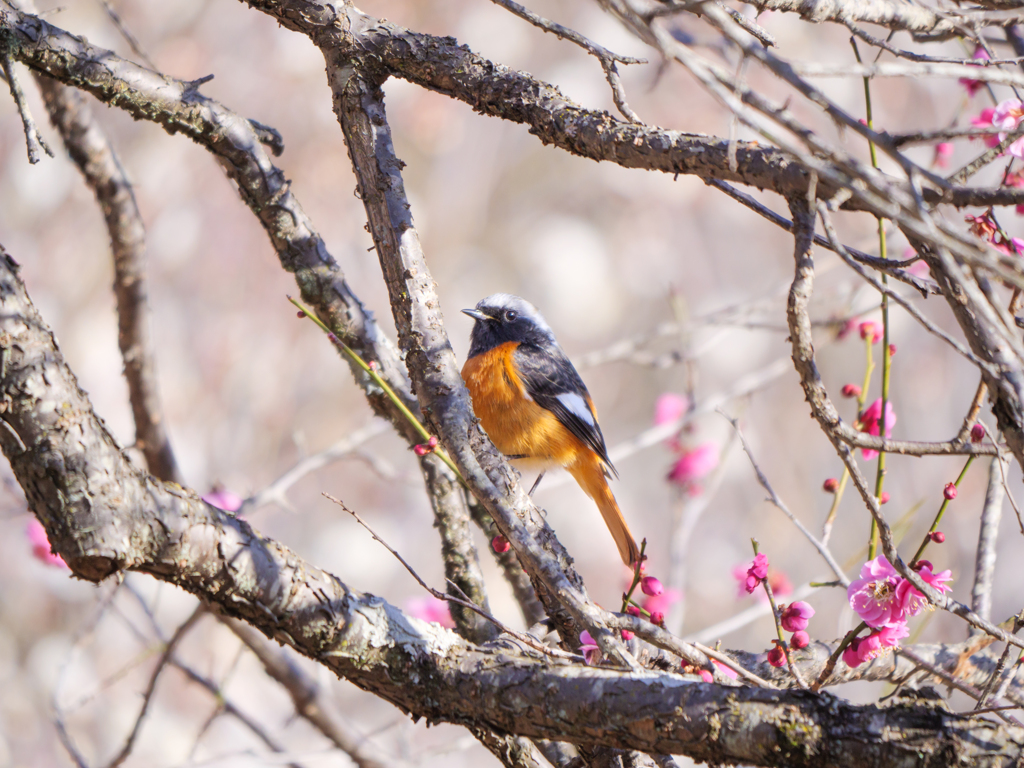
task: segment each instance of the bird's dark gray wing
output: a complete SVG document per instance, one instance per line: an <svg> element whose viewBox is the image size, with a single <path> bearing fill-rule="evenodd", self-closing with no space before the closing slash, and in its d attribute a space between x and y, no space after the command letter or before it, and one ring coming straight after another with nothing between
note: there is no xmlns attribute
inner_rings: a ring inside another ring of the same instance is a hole
<svg viewBox="0 0 1024 768"><path fill-rule="evenodd" d="M602 432L589 402L589 394L579 374L559 347L543 347L520 343L513 354L513 362L529 396L540 406L552 412L562 425L594 451L614 474L615 470L610 461Z"/></svg>

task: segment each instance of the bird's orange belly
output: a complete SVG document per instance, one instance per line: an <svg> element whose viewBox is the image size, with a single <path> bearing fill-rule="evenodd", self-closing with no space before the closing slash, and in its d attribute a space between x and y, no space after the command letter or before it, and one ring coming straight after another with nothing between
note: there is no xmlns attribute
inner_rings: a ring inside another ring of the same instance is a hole
<svg viewBox="0 0 1024 768"><path fill-rule="evenodd" d="M538 468L554 465L565 466L574 462L580 450L585 450L585 446L563 426L553 414L530 399L514 369L512 358L517 343L511 341L468 360L463 368L462 375L473 400L474 411L484 429L498 450L506 455L527 457Z"/></svg>

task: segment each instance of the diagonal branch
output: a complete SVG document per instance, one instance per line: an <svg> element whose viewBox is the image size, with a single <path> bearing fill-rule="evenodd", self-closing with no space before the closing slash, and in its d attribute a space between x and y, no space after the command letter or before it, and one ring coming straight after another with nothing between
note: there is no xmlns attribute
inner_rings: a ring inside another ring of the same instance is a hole
<svg viewBox="0 0 1024 768"><path fill-rule="evenodd" d="M115 297L117 302L118 338L135 426L135 443L145 457L149 471L162 479L183 482L164 423L159 398L152 340L148 323L145 252L145 232L132 187L111 144L81 93L40 73L37 78L51 120L57 128L69 153L95 194L105 218L113 252Z"/></svg>

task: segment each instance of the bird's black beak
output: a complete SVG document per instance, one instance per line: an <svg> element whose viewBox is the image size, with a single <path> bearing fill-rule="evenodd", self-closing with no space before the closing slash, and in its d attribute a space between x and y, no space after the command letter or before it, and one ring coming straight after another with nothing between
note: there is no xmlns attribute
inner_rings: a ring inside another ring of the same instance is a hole
<svg viewBox="0 0 1024 768"><path fill-rule="evenodd" d="M464 309L460 311L477 320L483 321L487 321L493 319L481 311L474 309Z"/></svg>

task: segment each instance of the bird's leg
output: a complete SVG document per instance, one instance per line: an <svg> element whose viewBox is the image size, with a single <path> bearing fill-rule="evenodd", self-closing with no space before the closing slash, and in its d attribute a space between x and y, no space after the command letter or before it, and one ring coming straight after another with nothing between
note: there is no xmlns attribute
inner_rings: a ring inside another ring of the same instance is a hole
<svg viewBox="0 0 1024 768"><path fill-rule="evenodd" d="M534 492L540 483L542 479L546 473L546 470L540 473L530 489L528 495L532 497Z"/></svg>

